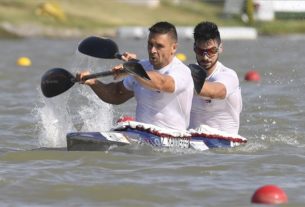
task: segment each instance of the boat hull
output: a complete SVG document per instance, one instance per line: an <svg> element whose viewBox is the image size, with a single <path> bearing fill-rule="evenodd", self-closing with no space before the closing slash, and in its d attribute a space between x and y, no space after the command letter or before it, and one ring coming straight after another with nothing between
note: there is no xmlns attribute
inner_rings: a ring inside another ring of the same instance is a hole
<svg viewBox="0 0 305 207"><path fill-rule="evenodd" d="M226 135L214 133L198 133L197 131L190 133L191 132L176 133L175 131L165 132L153 126L134 122L122 125L110 131L102 132L76 132L68 133L66 137L67 139L67 149L70 151L103 151L107 150L112 146L123 146L145 144L157 148L169 148L192 149L201 151L213 148L225 148L237 146L246 143L246 139L239 136L234 138L230 135Z"/></svg>

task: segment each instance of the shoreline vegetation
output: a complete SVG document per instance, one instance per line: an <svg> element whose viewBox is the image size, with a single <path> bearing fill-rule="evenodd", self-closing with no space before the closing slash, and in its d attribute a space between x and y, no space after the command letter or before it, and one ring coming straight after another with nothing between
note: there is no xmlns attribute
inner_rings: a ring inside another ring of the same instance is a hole
<svg viewBox="0 0 305 207"><path fill-rule="evenodd" d="M221 27L252 27L256 29L259 35L274 35L305 34L305 24L301 23L305 15L300 15L295 18L279 18L270 22L243 22L239 16L232 16L228 17L223 14L223 1L218 1L180 0L176 1L172 0L162 0L158 7L150 7L142 5L127 3L122 0L114 0L110 1L106 0L66 0L62 1L32 0L0 0L0 38L13 38L36 37L59 38L77 38L92 35L107 36L112 37L116 35L117 28L125 26L138 26L147 27L158 21L168 21L173 23L177 26L194 26L199 22L205 20L214 22Z"/></svg>

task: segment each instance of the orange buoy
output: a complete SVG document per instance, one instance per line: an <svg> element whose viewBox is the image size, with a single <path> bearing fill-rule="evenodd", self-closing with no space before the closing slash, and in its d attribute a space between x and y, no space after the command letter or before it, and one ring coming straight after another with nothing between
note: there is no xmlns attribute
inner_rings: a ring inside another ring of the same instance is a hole
<svg viewBox="0 0 305 207"><path fill-rule="evenodd" d="M251 201L252 203L265 204L281 204L286 203L288 202L288 198L286 194L282 189L275 185L265 185L256 190L252 197Z"/></svg>
<svg viewBox="0 0 305 207"><path fill-rule="evenodd" d="M261 78L259 73L258 72L254 70L251 70L247 72L245 76L245 80L247 81L251 81L256 82L260 81Z"/></svg>

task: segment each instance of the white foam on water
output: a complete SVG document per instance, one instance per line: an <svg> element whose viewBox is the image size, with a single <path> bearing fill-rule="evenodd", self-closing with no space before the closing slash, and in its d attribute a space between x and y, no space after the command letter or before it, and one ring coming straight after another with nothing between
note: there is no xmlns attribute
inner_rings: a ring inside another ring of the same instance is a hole
<svg viewBox="0 0 305 207"><path fill-rule="evenodd" d="M153 151L156 152L168 153L175 154L199 154L204 152L205 151L201 151L189 148L182 148L175 147L171 148L153 148Z"/></svg>
<svg viewBox="0 0 305 207"><path fill-rule="evenodd" d="M42 147L62 147L66 145L65 140L66 131L73 131L74 129L72 122L67 120L69 120L66 106L65 108L66 103L65 99L61 97L52 99L45 98L41 96L42 106L35 109L35 114L38 121L36 128L38 133L39 145Z"/></svg>
<svg viewBox="0 0 305 207"><path fill-rule="evenodd" d="M106 103L101 100L92 92L90 88L86 87L80 87L78 90L79 93L78 96L84 98L82 99L86 99L86 103L81 104L75 107L76 109L77 110L73 113L77 113L77 120L82 122L82 126L81 131L106 131L110 129L113 125L113 113L114 113L112 105ZM70 116L72 117L71 113Z"/></svg>
<svg viewBox="0 0 305 207"><path fill-rule="evenodd" d="M76 131L105 131L110 129L113 124L113 115L114 113L112 105L106 103L99 99L91 89L87 86L76 83L74 86L64 93L52 98L45 98L40 91L40 104L34 109L33 113L37 121L36 131L37 131L39 143L40 147L46 147L50 148L57 147L66 147L66 133ZM76 54L76 60L72 62L74 64L71 69L66 69L74 75L77 71L88 70L91 72L101 72L103 69L97 67L97 61L95 58L85 57L84 55Z"/></svg>

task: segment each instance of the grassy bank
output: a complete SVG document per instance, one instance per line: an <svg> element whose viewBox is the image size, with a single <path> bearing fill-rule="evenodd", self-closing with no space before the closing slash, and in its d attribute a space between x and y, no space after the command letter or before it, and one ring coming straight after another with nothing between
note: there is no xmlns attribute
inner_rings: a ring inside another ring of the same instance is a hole
<svg viewBox="0 0 305 207"><path fill-rule="evenodd" d="M203 20L213 21L220 26L248 26L238 18L222 18L223 7L222 3L211 3L216 1L210 1L210 3L203 3L198 1L179 1L183 3L178 5L174 4L172 0L162 0L161 5L157 8L149 8L145 6L123 3L125 1L107 0L63 0L59 1L35 0L0 0L0 36L4 37L29 36L51 36L55 37L66 36L80 36L89 34L110 35L114 35L117 27L124 26L147 26L151 25L157 21L166 20L171 22L178 26L193 26ZM256 27L261 34L271 34L304 33L305 27L301 21L293 20L281 20L268 23L256 23L252 26ZM52 3L50 9L50 4L46 6L46 2ZM44 7L49 8L49 10L44 10Z"/></svg>

